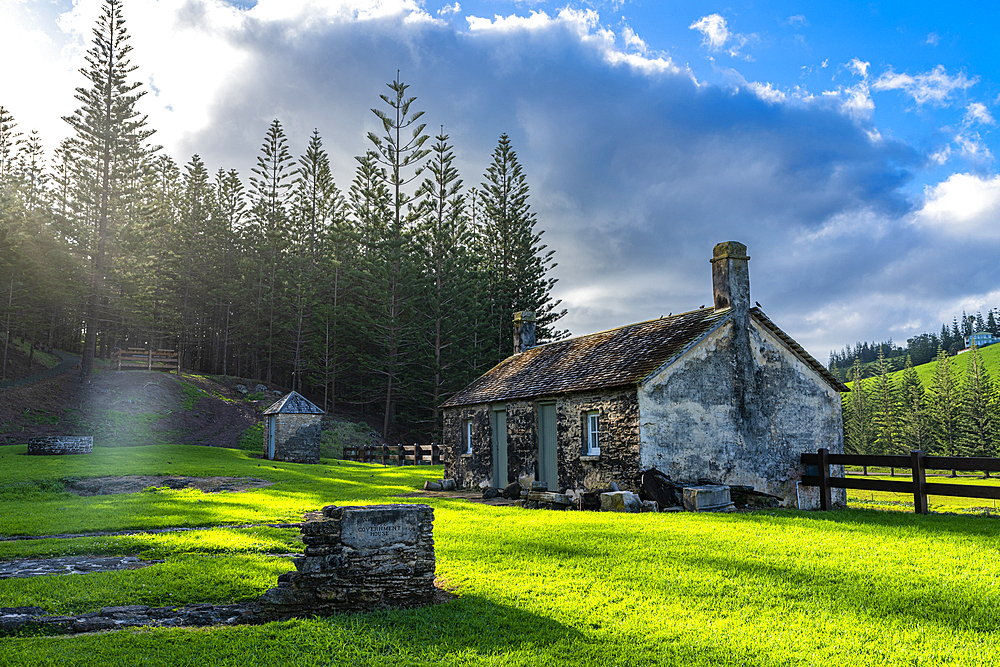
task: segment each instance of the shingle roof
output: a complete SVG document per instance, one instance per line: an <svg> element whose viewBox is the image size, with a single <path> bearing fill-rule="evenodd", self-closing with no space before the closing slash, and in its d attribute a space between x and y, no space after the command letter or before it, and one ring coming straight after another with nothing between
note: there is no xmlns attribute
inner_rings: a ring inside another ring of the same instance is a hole
<svg viewBox="0 0 1000 667"><path fill-rule="evenodd" d="M309 401L295 391L292 391L263 411L263 414L325 414L325 411Z"/></svg>
<svg viewBox="0 0 1000 667"><path fill-rule="evenodd" d="M729 310L717 312L711 307L542 345L507 358L444 403L441 407L453 407L499 401L531 398L576 391L582 391L638 384L652 372L684 351L729 314ZM782 331L758 308L751 308L752 316L781 340L801 359L838 391L845 392L850 390L790 337Z"/></svg>
<svg viewBox="0 0 1000 667"><path fill-rule="evenodd" d="M681 352L725 317L729 311L716 312L712 307L537 346L507 358L443 404L443 408L450 407L636 384L661 365Z"/></svg>

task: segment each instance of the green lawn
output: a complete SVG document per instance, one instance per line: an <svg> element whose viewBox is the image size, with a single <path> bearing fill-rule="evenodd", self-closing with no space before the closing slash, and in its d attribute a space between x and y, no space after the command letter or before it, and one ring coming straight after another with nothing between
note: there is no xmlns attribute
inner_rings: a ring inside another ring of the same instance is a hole
<svg viewBox="0 0 1000 667"><path fill-rule="evenodd" d="M536 511L434 499L437 573L459 596L436 607L227 628L122 631L72 637L0 638L0 665L437 665L743 665L993 665L1000 647L1000 522L976 516L918 515L855 509L831 513L783 511L730 514L674 513L633 515ZM122 450L96 448L93 457L25 457L18 448L0 448L0 534L74 532L168 525L215 525L297 519L301 513L331 503L416 502L393 497L441 474L441 468L384 468L359 464L322 465L264 464L236 450L162 446ZM197 532L0 543L0 558L70 553L126 553L167 560L145 569L125 572L0 581L0 606L37 604L54 612L85 611L112 604L173 604L251 600L273 585L277 574L291 568L286 554L301 550L296 530L216 528ZM77 498L58 492L61 477L127 473L250 475L275 481L273 486L251 492L204 495L199 492L162 490L128 496Z"/></svg>

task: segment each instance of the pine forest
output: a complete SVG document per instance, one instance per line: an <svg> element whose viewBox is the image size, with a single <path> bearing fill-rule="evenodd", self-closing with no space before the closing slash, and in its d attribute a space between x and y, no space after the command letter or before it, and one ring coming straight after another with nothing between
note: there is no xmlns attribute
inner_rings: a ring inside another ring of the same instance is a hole
<svg viewBox="0 0 1000 667"><path fill-rule="evenodd" d="M851 374L851 392L842 394L845 452L859 454L889 454L904 455L915 449L942 456L994 457L1000 455L1000 391L995 376L1000 360L1000 344L980 349L974 345L960 354L951 358L942 348L932 362L916 367L907 356L904 371L893 372L883 353L877 358L875 376L867 378L862 374L860 359L856 358Z"/></svg>
<svg viewBox="0 0 1000 667"><path fill-rule="evenodd" d="M36 131L27 131L12 110L0 106L0 333L4 368L12 339L82 354L81 382L93 374L95 362L124 347L179 350L183 371L250 378L299 391L329 411L352 410L381 425L382 437L437 439L438 404L512 352L511 319L515 311L536 311L540 342L566 335L554 326L565 311L551 298L553 258L530 206L528 182L508 136L502 133L478 186L467 186L454 166L456 149L443 129L431 136L417 99L397 75L374 106L379 132L369 133L350 183L335 184L318 130L302 148L291 147L279 119L267 126L251 175L224 168L212 172L197 154L180 165L155 144L155 131L138 108L144 92L132 63L121 0L104 0L76 94L80 106L64 118L73 132L50 154Z"/></svg>

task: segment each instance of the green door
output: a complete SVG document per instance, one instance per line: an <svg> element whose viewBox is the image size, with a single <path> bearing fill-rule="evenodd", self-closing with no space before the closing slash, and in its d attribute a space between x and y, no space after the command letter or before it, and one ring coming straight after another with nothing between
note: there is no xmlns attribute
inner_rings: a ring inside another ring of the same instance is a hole
<svg viewBox="0 0 1000 667"><path fill-rule="evenodd" d="M556 420L556 404L538 404L538 465L539 481L546 482L550 491L558 491L557 435Z"/></svg>
<svg viewBox="0 0 1000 667"><path fill-rule="evenodd" d="M493 408L492 416L493 486L497 488L504 488L509 484L508 471L506 410L504 405Z"/></svg>

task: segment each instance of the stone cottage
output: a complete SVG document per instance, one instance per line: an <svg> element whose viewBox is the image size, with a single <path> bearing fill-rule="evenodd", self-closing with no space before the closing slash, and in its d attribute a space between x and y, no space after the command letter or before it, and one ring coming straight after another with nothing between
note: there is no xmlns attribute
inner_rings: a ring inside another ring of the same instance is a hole
<svg viewBox="0 0 1000 667"><path fill-rule="evenodd" d="M325 412L293 390L262 412L266 420L264 435L264 454L266 459L303 463L320 463L321 417Z"/></svg>
<svg viewBox="0 0 1000 667"><path fill-rule="evenodd" d="M444 403L443 455L447 474L466 488L486 483L499 488L513 481L543 480L551 490L607 488L612 481L622 488L633 488L638 472L654 467L682 484L708 479L725 484L744 485L782 497L784 505L796 505L796 482L804 473L799 454L825 447L832 453L843 453L840 393L849 390L765 315L759 307L751 307L747 247L737 242L718 243L711 259L714 306L551 343L535 346L533 313L515 315L515 353ZM815 489L800 487L803 507L813 504Z"/></svg>

